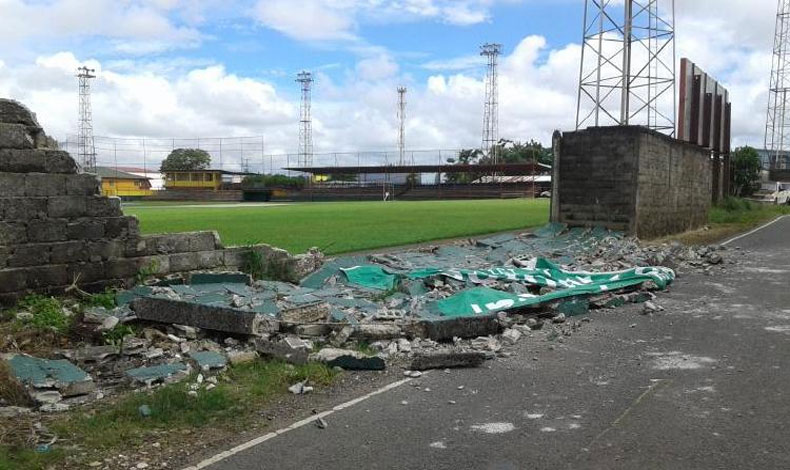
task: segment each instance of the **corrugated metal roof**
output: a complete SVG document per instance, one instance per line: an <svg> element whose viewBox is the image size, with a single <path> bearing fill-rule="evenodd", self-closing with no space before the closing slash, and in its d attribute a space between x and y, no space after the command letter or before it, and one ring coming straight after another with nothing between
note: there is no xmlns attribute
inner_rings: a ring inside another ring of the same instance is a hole
<svg viewBox="0 0 790 470"><path fill-rule="evenodd" d="M101 178L131 179L136 180L148 180L149 178L118 170L112 167L96 167L97 175Z"/></svg>

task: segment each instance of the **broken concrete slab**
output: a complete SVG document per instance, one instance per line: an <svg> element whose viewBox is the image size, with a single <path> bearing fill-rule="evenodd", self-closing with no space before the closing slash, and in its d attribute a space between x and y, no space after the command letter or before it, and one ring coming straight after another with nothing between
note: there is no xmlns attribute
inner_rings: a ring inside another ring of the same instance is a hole
<svg viewBox="0 0 790 470"><path fill-rule="evenodd" d="M301 297L309 296L316 300L309 302L302 303L297 306L285 309L280 314L281 322L293 324L307 324L318 323L326 321L329 314L329 304L309 294ZM285 300L291 300L295 297L289 297Z"/></svg>
<svg viewBox="0 0 790 470"><path fill-rule="evenodd" d="M19 354L11 356L8 362L12 371L19 382L34 389L55 389L63 396L67 397L81 395L89 393L95 389L95 385L91 377L84 371L67 360L54 360L42 359L26 355Z"/></svg>
<svg viewBox="0 0 790 470"><path fill-rule="evenodd" d="M189 372L189 368L186 364L179 362L168 364L163 364L156 366L135 368L126 371L125 374L132 379L138 382L148 385L158 382L173 382L185 378Z"/></svg>
<svg viewBox="0 0 790 470"><path fill-rule="evenodd" d="M279 322L269 316L241 310L159 298L143 297L132 301L132 308L139 319L166 323L186 325L205 329L237 334L258 335L269 332L276 332L279 328Z"/></svg>
<svg viewBox="0 0 790 470"><path fill-rule="evenodd" d="M486 359L486 354L481 352L466 352L450 350L442 351L416 353L411 361L410 370L422 371L430 369L459 368L470 368L480 366Z"/></svg>
<svg viewBox="0 0 790 470"><path fill-rule="evenodd" d="M351 350L334 348L325 348L314 354L310 355L310 359L313 360L326 363L328 367L339 367L346 370L383 370L387 367L382 357L368 356L360 352Z"/></svg>
<svg viewBox="0 0 790 470"><path fill-rule="evenodd" d="M221 369L227 366L228 360L224 355L214 351L202 351L200 352L194 352L189 354L190 358L195 361L199 370L206 371L213 369Z"/></svg>
<svg viewBox="0 0 790 470"><path fill-rule="evenodd" d="M117 346L109 345L104 345L102 346L88 346L83 348L59 351L58 353L68 359L80 362L101 362L109 357L118 355L120 351Z"/></svg>
<svg viewBox="0 0 790 470"><path fill-rule="evenodd" d="M272 340L265 338L258 338L255 342L257 352L264 356L279 359L297 365L302 365L307 363L310 349L307 343L298 338L293 337L279 340Z"/></svg>
<svg viewBox="0 0 790 470"><path fill-rule="evenodd" d="M415 336L429 338L435 341L449 341L456 337L459 338L472 338L497 334L501 331L502 327L497 317L497 313L492 314L470 317L439 318L428 320L419 321L410 327L413 331Z"/></svg>
<svg viewBox="0 0 790 470"><path fill-rule="evenodd" d="M352 336L354 339L371 342L382 340L386 340L397 339L403 335L403 331L400 325L383 323L360 323L355 329Z"/></svg>

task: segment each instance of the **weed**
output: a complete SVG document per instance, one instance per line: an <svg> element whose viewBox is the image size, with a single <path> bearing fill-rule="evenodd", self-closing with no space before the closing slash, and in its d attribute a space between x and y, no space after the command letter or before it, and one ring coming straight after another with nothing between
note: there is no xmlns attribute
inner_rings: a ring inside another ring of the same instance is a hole
<svg viewBox="0 0 790 470"><path fill-rule="evenodd" d="M102 293L93 294L84 301L85 304L89 306L103 307L106 309L111 310L116 307L115 297L116 293L114 290L108 288Z"/></svg>
<svg viewBox="0 0 790 470"><path fill-rule="evenodd" d="M119 348L119 354L123 354L123 344L125 337L134 335L134 330L129 325L123 324L118 324L113 328L103 333L103 338L106 344L110 344Z"/></svg>
<svg viewBox="0 0 790 470"><path fill-rule="evenodd" d="M252 244L247 244L247 249L243 254L243 260L242 271L250 275L255 280L263 279L264 271L264 259L262 253L254 248Z"/></svg>
<svg viewBox="0 0 790 470"><path fill-rule="evenodd" d="M385 291L379 293L371 297L371 301L376 302L380 302L384 301L391 296L399 292L400 291L398 283L391 288Z"/></svg>
<svg viewBox="0 0 790 470"><path fill-rule="evenodd" d="M159 269L159 264L157 260L152 260L149 264L140 268L135 276L136 284L143 284L147 279L154 277L158 273Z"/></svg>
<svg viewBox="0 0 790 470"><path fill-rule="evenodd" d="M287 259L271 258L267 260L264 256L261 250L255 248L254 244L247 244L247 249L243 255L242 271L252 276L253 280L293 281L293 273Z"/></svg>
<svg viewBox="0 0 790 470"><path fill-rule="evenodd" d="M368 356L374 356L378 354L378 351L377 351L371 347L369 343L363 341L358 343L357 342L356 349L357 351L364 354Z"/></svg>
<svg viewBox="0 0 790 470"><path fill-rule="evenodd" d="M26 324L38 329L53 331L60 333L66 333L71 324L71 320L64 312L62 304L57 298L33 294L26 297L19 302L19 307L30 312L32 315L29 319L21 320Z"/></svg>

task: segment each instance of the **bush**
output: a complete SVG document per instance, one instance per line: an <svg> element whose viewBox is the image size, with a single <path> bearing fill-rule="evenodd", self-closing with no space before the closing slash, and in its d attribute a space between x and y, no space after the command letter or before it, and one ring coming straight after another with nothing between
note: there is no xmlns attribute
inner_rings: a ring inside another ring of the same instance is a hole
<svg viewBox="0 0 790 470"><path fill-rule="evenodd" d="M747 200L734 197L725 197L717 206L722 209L730 212L739 211L750 211L754 209L753 204Z"/></svg>

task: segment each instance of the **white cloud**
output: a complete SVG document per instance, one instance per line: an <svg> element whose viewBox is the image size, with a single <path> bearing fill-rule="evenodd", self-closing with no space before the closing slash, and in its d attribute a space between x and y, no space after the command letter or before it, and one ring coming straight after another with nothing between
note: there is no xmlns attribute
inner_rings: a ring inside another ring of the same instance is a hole
<svg viewBox="0 0 790 470"><path fill-rule="evenodd" d="M333 7L333 3L320 0L260 0L254 10L255 18L264 25L295 39L314 41L325 40L347 40L354 39L354 22L350 11L345 8L339 8Z"/></svg>

